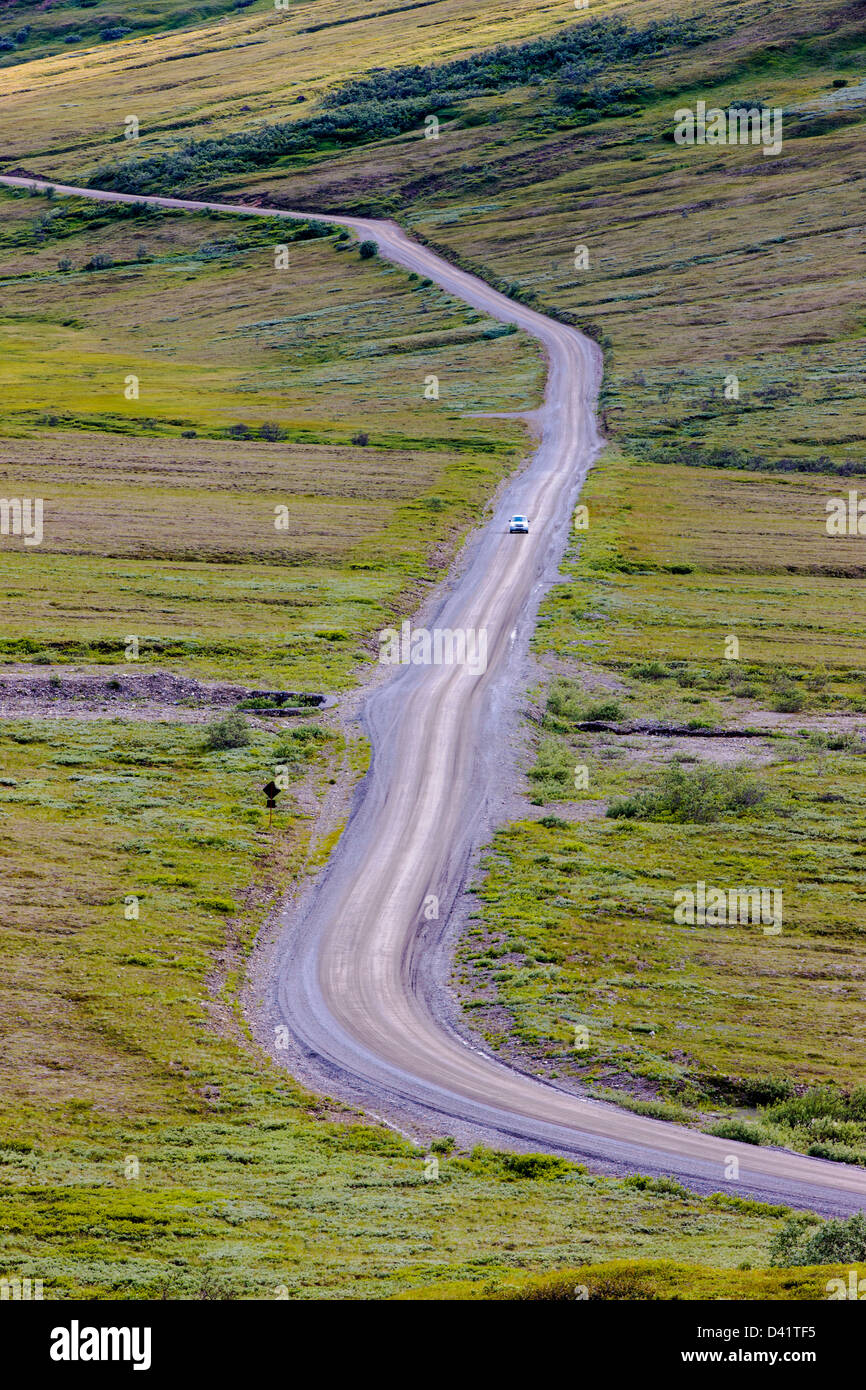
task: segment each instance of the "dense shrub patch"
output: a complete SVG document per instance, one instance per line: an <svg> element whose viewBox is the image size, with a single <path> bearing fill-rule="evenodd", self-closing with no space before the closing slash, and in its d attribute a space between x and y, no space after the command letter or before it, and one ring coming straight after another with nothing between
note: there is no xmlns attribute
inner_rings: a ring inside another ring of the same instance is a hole
<svg viewBox="0 0 866 1390"><path fill-rule="evenodd" d="M653 22L642 29L631 28L623 20L603 18L570 27L553 36L497 48L448 63L415 65L381 71L348 83L326 96L317 115L296 121L264 124L217 139L189 142L178 151L102 166L93 173L92 185L126 191L158 191L208 179L218 172L243 172L265 166L285 156L317 149L327 150L404 134L430 113L455 114L455 103L526 84L562 78L555 97L566 105L615 110L640 98L642 88L631 87L583 89L590 75L612 63L704 42L714 36L693 22L676 19Z"/></svg>

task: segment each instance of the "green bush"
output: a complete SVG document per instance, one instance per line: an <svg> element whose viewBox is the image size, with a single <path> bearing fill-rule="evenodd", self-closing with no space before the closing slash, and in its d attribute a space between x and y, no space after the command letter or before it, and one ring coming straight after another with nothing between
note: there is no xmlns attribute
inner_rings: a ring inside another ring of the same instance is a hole
<svg viewBox="0 0 866 1390"><path fill-rule="evenodd" d="M542 1180L558 1179L573 1174L582 1176L586 1173L586 1169L563 1158L540 1153L519 1154L487 1149L480 1144L474 1148L468 1158L459 1157L453 1160L455 1166L476 1173L488 1175L508 1182L519 1179Z"/></svg>
<svg viewBox="0 0 866 1390"><path fill-rule="evenodd" d="M215 721L208 725L205 741L205 748L210 751L219 751L242 747L249 745L251 738L249 727L243 716L238 711L234 711L222 719Z"/></svg>
<svg viewBox="0 0 866 1390"><path fill-rule="evenodd" d="M760 1129L755 1125L739 1119L732 1118L721 1121L709 1128L708 1133L720 1138L757 1145L761 1145L764 1141L764 1137Z"/></svg>
<svg viewBox="0 0 866 1390"><path fill-rule="evenodd" d="M614 722L622 719L622 709L617 701L610 700L595 704L590 704L586 709L583 716L584 721L593 721Z"/></svg>
<svg viewBox="0 0 866 1390"><path fill-rule="evenodd" d="M564 27L559 33L513 45L504 45L446 63L390 68L343 84L325 95L316 114L299 120L257 125L216 138L188 142L183 148L111 163L93 171L92 185L136 192L175 190L194 181L199 184L221 173L255 171L291 156L330 147L339 149L412 131L429 113L458 114L463 101L567 74L575 63L588 63L599 71L615 62L631 62L642 54L660 54L672 48L700 43L705 28L693 18L653 21L643 29L631 29L622 19L602 17ZM640 98L640 89L596 88L592 91L590 111L611 110Z"/></svg>
<svg viewBox="0 0 866 1390"><path fill-rule="evenodd" d="M805 703L804 695L794 687L789 688L785 687L778 690L773 697L772 707L775 712L792 713L801 711Z"/></svg>
<svg viewBox="0 0 866 1390"><path fill-rule="evenodd" d="M860 1150L839 1142L816 1142L809 1145L807 1149L808 1155L836 1162L840 1162L858 1166L866 1167L866 1156Z"/></svg>
<svg viewBox="0 0 866 1390"><path fill-rule="evenodd" d="M287 765L290 775L294 777L302 777L307 768L314 760L322 744L327 743L331 736L327 731L313 725L302 725L285 732L273 747L272 756L274 762Z"/></svg>
<svg viewBox="0 0 866 1390"><path fill-rule="evenodd" d="M692 1194L674 1179L667 1177L655 1177L648 1175L637 1173L628 1175L623 1181L624 1186L633 1187L638 1190L654 1192L676 1196L688 1200Z"/></svg>
<svg viewBox="0 0 866 1390"><path fill-rule="evenodd" d="M587 703L586 698L576 683L565 678L557 678L551 685L548 695L547 710L553 716L576 723L588 721L617 721L623 717L621 706L616 700L611 699Z"/></svg>
<svg viewBox="0 0 866 1390"><path fill-rule="evenodd" d="M860 1121L866 1123L866 1086L860 1086L847 1093L831 1085L822 1085L810 1088L802 1094L782 1099L767 1111L767 1118L773 1122L795 1126L810 1126L815 1120L828 1119L843 1121Z"/></svg>
<svg viewBox="0 0 866 1390"><path fill-rule="evenodd" d="M549 1155L537 1153L533 1154L507 1154L503 1157L502 1164L505 1173L516 1178L525 1178L534 1180L556 1178L566 1175L569 1171L570 1165L565 1159Z"/></svg>
<svg viewBox="0 0 866 1390"><path fill-rule="evenodd" d="M359 254L362 259L369 259L375 257L378 253L378 247L375 241L367 239L361 242L359 246Z"/></svg>
<svg viewBox="0 0 866 1390"><path fill-rule="evenodd" d="M708 764L688 769L677 761L656 772L654 785L632 796L612 802L607 811L609 817L703 824L716 820L724 813L740 814L753 808L761 802L765 794L753 776L742 767L721 768Z"/></svg>
<svg viewBox="0 0 866 1390"><path fill-rule="evenodd" d="M432 1153L450 1154L456 1146L456 1141L452 1136L445 1137L434 1139L429 1146Z"/></svg>
<svg viewBox="0 0 866 1390"><path fill-rule="evenodd" d="M216 911L225 914L232 914L238 911L237 905L232 899L221 897L212 897L199 899L199 906L212 911Z"/></svg>
<svg viewBox="0 0 866 1390"><path fill-rule="evenodd" d="M313 756L314 746L328 741L330 736L327 730L315 725L300 725L287 731L280 742L276 745L273 751L274 758L288 758L300 756Z"/></svg>
<svg viewBox="0 0 866 1390"><path fill-rule="evenodd" d="M656 660L648 662L639 662L632 665L628 674L636 678L643 679L658 680L666 678L671 674L666 666Z"/></svg>
<svg viewBox="0 0 866 1390"><path fill-rule="evenodd" d="M813 1216L798 1215L790 1218L774 1237L770 1245L770 1264L774 1266L819 1265L866 1262L866 1213L859 1212L846 1220L831 1220L821 1223Z"/></svg>
<svg viewBox="0 0 866 1390"><path fill-rule="evenodd" d="M547 737L542 740L539 746L537 760L529 775L532 780L546 785L550 796L563 795L571 786L573 777L574 759L568 747L558 739Z"/></svg>
<svg viewBox="0 0 866 1390"><path fill-rule="evenodd" d="M720 1098L737 1105L753 1107L775 1105L794 1094L794 1084L789 1078L760 1076L730 1076L714 1073L696 1078L705 1094L712 1098ZM769 1118L775 1118L774 1110Z"/></svg>

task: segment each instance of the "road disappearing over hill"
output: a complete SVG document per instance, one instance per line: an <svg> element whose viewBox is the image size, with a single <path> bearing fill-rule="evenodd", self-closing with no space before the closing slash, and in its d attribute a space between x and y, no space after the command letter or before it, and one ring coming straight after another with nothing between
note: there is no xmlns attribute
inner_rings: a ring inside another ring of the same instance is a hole
<svg viewBox="0 0 866 1390"><path fill-rule="evenodd" d="M305 1083L399 1124L507 1147L561 1154L612 1171L669 1175L699 1191L719 1191L843 1215L866 1207L866 1169L717 1138L584 1098L510 1068L463 1035L448 988L448 917L465 886L475 853L497 823L496 798L509 762L508 746L525 672L525 656L539 600L558 569L582 479L601 446L594 407L601 376L600 350L576 330L506 297L410 238L397 224L372 219L186 199L119 194L17 176L0 176L3 184L96 199L245 215L323 220L375 241L383 257L432 280L467 304L532 335L545 347L548 371L539 446L528 466L502 489L491 520L474 533L424 628L487 633L486 669L457 664L398 665L367 697L363 717L373 748L372 768L356 792L348 824L325 870L289 912L269 953L267 995L253 1022L257 1037ZM507 518L514 512L530 516L529 536L509 536ZM287 1051L272 1044L276 1027L287 1027L292 1040Z"/></svg>

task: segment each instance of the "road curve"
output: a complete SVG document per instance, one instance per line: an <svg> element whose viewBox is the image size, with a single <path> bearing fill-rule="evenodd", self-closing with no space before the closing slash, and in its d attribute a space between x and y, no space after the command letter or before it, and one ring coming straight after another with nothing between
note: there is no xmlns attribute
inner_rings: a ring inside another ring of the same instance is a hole
<svg viewBox="0 0 866 1390"><path fill-rule="evenodd" d="M321 218L375 240L383 257L429 278L466 303L535 336L544 346L548 367L540 446L526 469L506 486L491 521L475 533L426 627L487 630L487 666L481 673L456 665L397 666L368 696L362 716L373 746L372 768L356 792L348 825L326 869L284 921L269 954L266 998L254 1021L258 1037L271 1044L275 1025L287 1025L292 1047L272 1052L310 1085L396 1121L521 1149L540 1149L582 1159L609 1171L667 1174L700 1191L723 1191L841 1215L866 1207L866 1171L781 1150L723 1140L582 1098L506 1066L461 1035L448 991L448 919L477 850L493 829L525 654L540 596L556 574L581 482L601 444L593 411L602 368L598 348L577 331L510 300L413 241L394 223L321 213ZM2 175L0 182L109 201L144 202L174 208L310 219L315 214L216 202L120 194ZM524 511L533 521L529 537L507 535L506 517ZM423 906L429 894L439 899L439 917L427 922ZM731 1178L731 1159L739 1164L738 1179Z"/></svg>

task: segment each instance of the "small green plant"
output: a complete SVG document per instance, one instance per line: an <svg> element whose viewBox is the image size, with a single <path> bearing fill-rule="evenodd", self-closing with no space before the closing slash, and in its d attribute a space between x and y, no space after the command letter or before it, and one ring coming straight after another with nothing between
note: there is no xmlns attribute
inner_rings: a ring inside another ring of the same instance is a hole
<svg viewBox="0 0 866 1390"><path fill-rule="evenodd" d="M781 1266L837 1264L866 1261L866 1213L859 1212L846 1220L831 1220L821 1223L816 1217L809 1215L797 1215L790 1218L772 1240L769 1247L770 1265Z"/></svg>
<svg viewBox="0 0 866 1390"><path fill-rule="evenodd" d="M659 680L666 678L670 673L666 667L658 661L635 663L630 669L629 675L641 679Z"/></svg>
<svg viewBox="0 0 866 1390"><path fill-rule="evenodd" d="M456 1147L456 1142L453 1137L449 1136L434 1139L430 1145L430 1151L434 1153L440 1153L446 1155L450 1154Z"/></svg>
<svg viewBox="0 0 866 1390"><path fill-rule="evenodd" d="M359 246L359 255L361 259L370 259L374 257L378 254L378 247L376 242L368 239L361 242Z"/></svg>
<svg viewBox="0 0 866 1390"><path fill-rule="evenodd" d="M757 1126L736 1118L729 1118L721 1121L711 1127L708 1132L717 1137L725 1139L759 1145L764 1142L762 1132Z"/></svg>
<svg viewBox="0 0 866 1390"><path fill-rule="evenodd" d="M199 905L208 910L214 911L228 915L237 912L237 904L231 899L224 897L210 897L199 899Z"/></svg>
<svg viewBox="0 0 866 1390"><path fill-rule="evenodd" d="M775 712L790 713L798 712L804 708L805 699L802 693L794 687L785 687L778 689L773 698L772 707Z"/></svg>
<svg viewBox="0 0 866 1390"><path fill-rule="evenodd" d="M658 771L651 787L632 796L613 801L606 814L612 818L639 819L703 824L716 820L724 813L740 814L758 805L766 795L755 778L742 767L720 768L707 764L691 769L676 762Z"/></svg>
<svg viewBox="0 0 866 1390"><path fill-rule="evenodd" d="M249 727L246 721L239 712L234 711L222 719L212 722L207 729L204 747L209 751L221 751L250 745L251 737Z"/></svg>
<svg viewBox="0 0 866 1390"><path fill-rule="evenodd" d="M567 1175L570 1170L570 1166L567 1160L555 1156L537 1153L527 1154L506 1154L502 1159L502 1168L507 1176L520 1179L525 1178L535 1180L555 1179Z"/></svg>
<svg viewBox="0 0 866 1390"><path fill-rule="evenodd" d="M548 696L547 710L550 715L576 723L588 721L597 721L610 722L622 719L623 712L619 702L613 699L598 700L588 702L576 682L563 678L558 678L552 683Z"/></svg>
<svg viewBox="0 0 866 1390"><path fill-rule="evenodd" d="M583 719L590 722L600 721L605 722L614 722L622 719L622 709L618 702L610 700L587 706L583 715Z"/></svg>
<svg viewBox="0 0 866 1390"><path fill-rule="evenodd" d="M849 1094L832 1085L811 1087L800 1095L790 1095L779 1100L767 1111L767 1118L773 1122L795 1126L815 1126L815 1122L825 1120L866 1122L866 1086L855 1087Z"/></svg>

